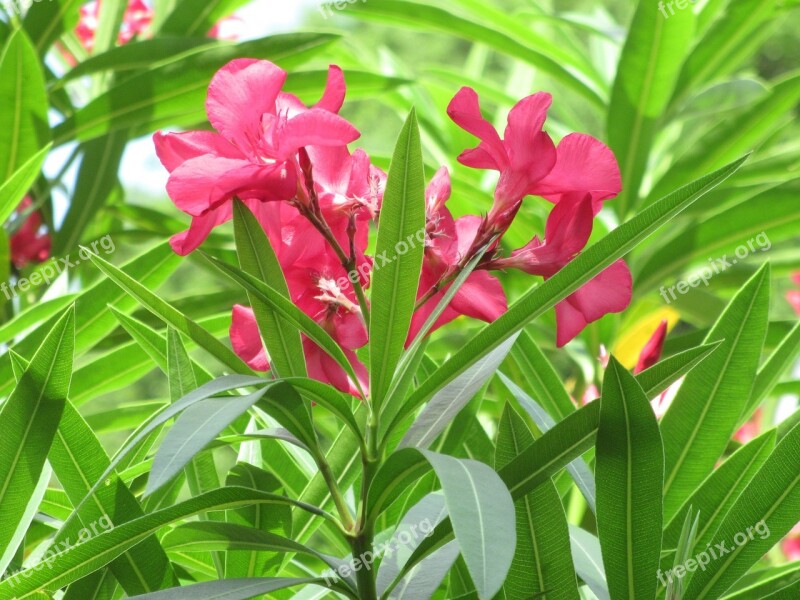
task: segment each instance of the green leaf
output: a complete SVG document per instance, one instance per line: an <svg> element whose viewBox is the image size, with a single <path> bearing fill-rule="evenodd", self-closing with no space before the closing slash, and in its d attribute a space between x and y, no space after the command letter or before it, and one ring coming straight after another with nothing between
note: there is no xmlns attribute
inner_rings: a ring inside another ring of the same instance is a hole
<svg viewBox="0 0 800 600"><path fill-rule="evenodd" d="M710 30L697 42L683 65L675 91L675 99L680 99L686 94L712 81L723 77L732 71L739 62L753 55L765 36L771 33L769 22L774 19L776 12L776 0L741 0L737 2L726 3L726 9L720 18L716 20ZM742 60L731 60L737 56ZM683 12L692 12L690 9Z"/></svg>
<svg viewBox="0 0 800 600"><path fill-rule="evenodd" d="M54 237L52 253L57 256L64 255L73 250L81 241L84 232L94 216L104 205L119 184L118 171L129 137L125 131L117 131L82 145L83 157L71 201L62 225Z"/></svg>
<svg viewBox="0 0 800 600"><path fill-rule="evenodd" d="M183 353L178 350L171 355L168 349L168 340L161 334L140 321L121 312L112 306L108 308L117 319L122 327L133 339L146 354L165 374L170 375L170 357L174 363L180 364L184 363ZM188 357L193 369L194 383L204 384L212 380L213 376L200 365ZM168 327L168 337L177 336L177 340L173 338L173 344L177 341L182 345L178 332ZM175 395L171 386L170 393L171 399L175 401ZM180 377L188 380L188 375L184 374Z"/></svg>
<svg viewBox="0 0 800 600"><path fill-rule="evenodd" d="M253 214L240 200L236 199L234 205L234 228L237 252L241 270L264 282L268 282L274 290L284 296L287 300L291 300L288 287L280 264L263 228ZM307 373L300 333L292 323L283 319L267 304L257 298L252 292L248 292L248 297L253 308L261 335L265 343L270 360L277 376L288 376L305 377Z"/></svg>
<svg viewBox="0 0 800 600"><path fill-rule="evenodd" d="M510 307L505 314L470 339L410 396L389 431L446 385L515 333L598 274L705 193L736 171L746 159L741 159L725 168L707 176L675 192L644 211L591 246L554 276L527 293Z"/></svg>
<svg viewBox="0 0 800 600"><path fill-rule="evenodd" d="M577 93L597 107L603 106L603 101L596 91L584 83L582 79L572 74L562 63L547 56L538 50L535 44L524 44L509 36L503 31L489 27L485 23L492 22L485 20L481 22L459 16L451 11L428 4L395 0L382 0L378 2L357 3L349 7L348 12L362 18L395 25L400 23L415 26L427 31L438 31L481 44L485 44L497 51L522 60L553 77L557 81Z"/></svg>
<svg viewBox="0 0 800 600"><path fill-rule="evenodd" d="M105 309L111 305L124 312L130 312L137 303L131 298L112 281L103 280L87 288L74 300L76 313L76 352L84 352L105 338L119 325L113 313ZM134 258L123 267L124 272L144 285L156 287L169 277L179 264L180 258L172 250L167 243L162 243ZM26 358L32 356L38 346L52 329L56 320L54 316L26 333L24 338L13 346L16 351ZM0 357L0 393L7 394L13 382L10 359L5 355Z"/></svg>
<svg viewBox="0 0 800 600"><path fill-rule="evenodd" d="M145 595L137 596L137 600L246 600L291 587L312 585L325 586L325 580L314 578L243 578L206 582Z"/></svg>
<svg viewBox="0 0 800 600"><path fill-rule="evenodd" d="M591 447L595 441L600 415L600 402L594 401L566 418L546 433L501 470L499 474L511 493L513 499L518 500L532 491ZM717 348L716 344L692 349L665 359L635 377L648 398L661 392L701 362ZM371 499L371 506L384 506L395 491L388 486L395 486L396 491L424 474L424 464L420 469L420 461L399 460L393 457L386 464L385 469L394 469L398 474L382 475L380 470L374 481L381 479L384 483L376 484L383 492L379 502ZM453 539L453 530L449 521L444 521L420 545L404 567L404 574L431 553ZM403 476L406 481L397 483Z"/></svg>
<svg viewBox="0 0 800 600"><path fill-rule="evenodd" d="M747 409L743 412L744 419L740 419L740 423L747 420L755 409L777 384L782 376L794 363L800 351L800 322L796 322L792 329L784 338L759 370L755 381Z"/></svg>
<svg viewBox="0 0 800 600"><path fill-rule="evenodd" d="M316 508L279 495L261 492L244 488L233 487L219 489L146 515L118 526L75 546L69 552L61 552L50 558L47 569L38 569L34 567L0 583L0 596L12 595L19 600L29 598L39 590L55 591L108 564L123 553L168 524L188 518L206 511L233 509L244 505L261 504L282 506L291 505L333 519L330 515Z"/></svg>
<svg viewBox="0 0 800 600"><path fill-rule="evenodd" d="M34 2L26 14L23 24L36 48L38 55L43 56L52 44L64 34L73 30L78 23L79 17L79 10L82 4L82 0L52 0L45 2Z"/></svg>
<svg viewBox="0 0 800 600"><path fill-rule="evenodd" d="M657 420L643 389L630 373L612 356L604 378L597 436L596 476L597 480L597 523L610 594L614 598L628 598L634 600L655 599L661 544L662 510L661 494L664 472L664 453Z"/></svg>
<svg viewBox="0 0 800 600"><path fill-rule="evenodd" d="M602 557L600 542L596 537L583 529L570 524L569 527L572 556L575 567L576 573L599 600L610 600L605 572Z"/></svg>
<svg viewBox="0 0 800 600"><path fill-rule="evenodd" d="M380 217L374 271L372 278L370 330L370 393L372 402L378 411L391 384L408 335L415 304L425 242L419 240L419 233L425 234L425 188L421 146L416 114L412 109L397 140L388 177Z"/></svg>
<svg viewBox="0 0 800 600"><path fill-rule="evenodd" d="M333 570L337 569L344 563L285 537L249 526L222 522L195 522L182 525L172 530L164 537L163 542L166 549L172 551L179 550L192 552L246 550L300 553L317 558Z"/></svg>
<svg viewBox="0 0 800 600"><path fill-rule="evenodd" d="M513 502L504 485L496 473L486 465L472 460L455 458L429 451L408 448L395 453L382 465L368 491L368 514L372 520L397 497L396 492L433 468L441 485L456 539L466 562L471 576L481 597L491 598L498 592L504 581L514 555L516 532Z"/></svg>
<svg viewBox="0 0 800 600"><path fill-rule="evenodd" d="M158 37L158 38L133 41L127 44L112 48L102 53L89 57L65 73L61 79L53 84L56 89L64 86L64 84L77 78L109 71L122 75L129 75L134 71L145 68L154 68L181 58L185 54L190 54L203 51L207 47L230 44L209 38L190 38Z"/></svg>
<svg viewBox="0 0 800 600"><path fill-rule="evenodd" d="M510 351L516 340L516 335L512 337L477 363L470 371L466 372L449 384L431 399L417 418L400 443L398 447L407 447L428 448L468 403L493 376Z"/></svg>
<svg viewBox="0 0 800 600"><path fill-rule="evenodd" d="M689 556L694 556L716 539L715 534L735 502L774 449L776 438L776 430L770 430L739 449L708 477L687 500L681 508L664 528L663 545L665 550L677 547L682 523L691 510L698 514L700 526L696 534L696 541Z"/></svg>
<svg viewBox="0 0 800 600"><path fill-rule="evenodd" d="M503 585L502 597L506 600L528 600L532 595L541 594L553 599L577 600L579 597L576 578L570 551L570 538L563 506L553 481L547 481L534 491L515 502L517 545L509 573ZM500 422L497 438L495 461L495 468L499 470L534 443L534 438L523 419L506 403Z"/></svg>
<svg viewBox="0 0 800 600"><path fill-rule="evenodd" d="M660 292L668 303L676 298L674 286L687 269L690 274L686 281L693 287L707 287L707 282L713 282L716 276L735 266L734 262L757 261L760 254L765 252L782 239L793 239L800 225L800 209L795 201L800 188L795 180L757 195L718 214L701 219L676 235L660 242L647 259L636 271L634 278L637 282L637 295L642 295L654 289L663 282L670 280L674 285L670 288L661 287ZM739 247L746 249L745 259L736 258L735 253ZM693 273L689 268L696 263L698 267Z"/></svg>
<svg viewBox="0 0 800 600"><path fill-rule="evenodd" d="M521 407L533 419L542 434L556 426L556 421L520 388L503 374L499 372L499 377ZM596 514L596 489L594 475L589 467L582 458L578 458L567 466L567 469L580 490L592 512Z"/></svg>
<svg viewBox="0 0 800 600"><path fill-rule="evenodd" d="M30 499L37 489L48 452L59 424L70 386L75 339L75 312L71 307L61 317L47 336L12 392L0 410L0 429L4 432L0 442L0 535L0 571L8 566L25 534L25 530L21 529Z"/></svg>
<svg viewBox="0 0 800 600"><path fill-rule="evenodd" d="M122 80L78 110L55 128L54 135L57 145L73 140L86 141L117 129L134 128L136 132L144 133L166 126L192 126L205 121L205 99L209 83L214 74L230 60L254 56L269 56L272 61L283 67L296 66L298 62L322 50L337 38L328 34L297 33L272 36L244 43L231 45L225 44L205 46L188 55L178 55L179 60L160 65ZM314 88L324 83L324 74L313 78ZM294 78L303 86L303 76ZM290 91L293 85L290 81L287 85Z"/></svg>
<svg viewBox="0 0 800 600"><path fill-rule="evenodd" d="M710 560L707 569L695 572L686 591L686 597L699 599L718 598L736 581L761 559L765 553L788 533L800 518L800 426L796 426L778 445L733 506L714 537L727 551L714 544L719 551L716 560Z"/></svg>
<svg viewBox="0 0 800 600"><path fill-rule="evenodd" d="M314 342L342 367L351 379L356 387L360 389L359 381L352 366L341 348L319 324L299 309L296 305L270 286L238 268L225 262L201 252L202 256L213 266L221 272L271 308L284 319L291 323Z"/></svg>
<svg viewBox="0 0 800 600"><path fill-rule="evenodd" d="M247 0L210 0L203 2L195 2L191 1L179 2L160 27L159 34L174 34L199 37L205 37L216 23L247 3Z"/></svg>
<svg viewBox="0 0 800 600"><path fill-rule="evenodd" d="M50 132L48 120L48 103L44 76L39 58L29 38L23 30L17 30L9 38L0 57L0 106L4 107L0 114L0 181L5 182L43 148L50 140Z"/></svg>
<svg viewBox="0 0 800 600"><path fill-rule="evenodd" d="M152 495L179 473L191 462L194 457L234 421L252 407L269 389L263 388L254 393L244 396L213 398L201 401L188 408L182 413L161 443L154 458L147 485L145 496Z"/></svg>
<svg viewBox="0 0 800 600"><path fill-rule="evenodd" d="M619 160L624 188L617 201L618 214L625 216L629 208L635 205L659 123L675 87L683 60L691 42L696 19L692 10L679 10L666 19L657 2L642 0L638 4L619 62L608 113L607 129L610 145Z"/></svg>
<svg viewBox="0 0 800 600"><path fill-rule="evenodd" d="M236 372L244 374L253 372L235 353L191 319L155 294L135 279L95 254L85 249L90 254L90 259L101 272L150 312L163 321L189 337L206 350L221 363Z"/></svg>
<svg viewBox="0 0 800 600"><path fill-rule="evenodd" d="M0 223L6 222L27 194L40 173L45 160L53 144L48 143L45 147L38 151L23 164L10 177L4 178L0 184Z"/></svg>
<svg viewBox="0 0 800 600"><path fill-rule="evenodd" d="M697 369L687 376L661 423L665 454L664 511L665 519L669 521L690 494L714 468L718 459L725 450L738 425L739 419L747 404L755 378L766 333L769 301L769 268L766 264L750 280L732 300L705 339L705 343L721 342L719 349Z"/></svg>
<svg viewBox="0 0 800 600"><path fill-rule="evenodd" d="M455 295L471 274L484 255L485 249L476 254L448 287L439 302L423 324L413 341L402 356L397 366L392 383L379 411L379 437L385 433L386 426L401 408L403 401L407 395L417 370L425 357L425 351L429 339L428 334L436 322L449 305Z"/></svg>
<svg viewBox="0 0 800 600"><path fill-rule="evenodd" d="M523 330L511 351L511 357L520 369L522 375L521 388L529 387L532 394L553 419L559 421L575 411L575 406L564 386L562 379L530 334Z"/></svg>
<svg viewBox="0 0 800 600"><path fill-rule="evenodd" d="M109 0L102 3L98 4L98 19L91 52L95 54L101 53L116 45L120 28L122 26L128 4L127 0Z"/></svg>
<svg viewBox="0 0 800 600"><path fill-rule="evenodd" d="M67 402L57 433L49 453L49 458L59 482L63 487L71 503L76 506L88 495L88 499L78 511L72 513L56 539L56 546L65 539L78 539L80 530L93 524L102 531L145 515L137 499L115 472L105 479L106 483L90 493L91 485L98 480L110 463L106 452L95 434L71 403ZM155 536L150 536L135 547L130 549L110 564L111 571L126 593L130 595L161 589L175 584L177 580L165 552Z"/></svg>
<svg viewBox="0 0 800 600"><path fill-rule="evenodd" d="M653 188L649 197L654 200L666 191L693 179L698 175L725 164L735 157L758 147L775 131L791 119L788 114L800 99L800 74L793 73L781 79L761 100L750 107L736 113L716 124L680 156ZM763 5L771 4L773 0L764 0Z"/></svg>

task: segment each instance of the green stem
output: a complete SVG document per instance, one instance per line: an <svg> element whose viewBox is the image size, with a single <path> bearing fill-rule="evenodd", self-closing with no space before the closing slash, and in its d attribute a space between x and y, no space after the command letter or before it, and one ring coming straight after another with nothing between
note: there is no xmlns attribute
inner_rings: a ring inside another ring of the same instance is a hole
<svg viewBox="0 0 800 600"><path fill-rule="evenodd" d="M355 524L351 512L342 495L336 480L325 457L320 453L315 458L320 472L328 487L344 528L348 532L352 532L355 528Z"/></svg>

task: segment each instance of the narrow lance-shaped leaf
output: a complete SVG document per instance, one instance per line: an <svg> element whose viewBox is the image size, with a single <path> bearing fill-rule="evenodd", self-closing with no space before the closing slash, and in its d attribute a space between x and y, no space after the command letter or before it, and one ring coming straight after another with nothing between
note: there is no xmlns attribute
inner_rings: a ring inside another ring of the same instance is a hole
<svg viewBox="0 0 800 600"><path fill-rule="evenodd" d="M532 418L543 434L557 424L552 417L520 388L500 372L500 378L526 413ZM594 475L583 458L578 458L567 466L567 469L580 490L592 512L596 512L596 489Z"/></svg>
<svg viewBox="0 0 800 600"><path fill-rule="evenodd" d="M597 438L597 518L599 535L610 595L617 599L643 600L655 598L662 536L662 487L664 472L664 454L657 421L649 401L642 388L630 373L612 356L604 378Z"/></svg>
<svg viewBox="0 0 800 600"><path fill-rule="evenodd" d="M773 452L733 506L714 537L714 548L710 548L702 560L708 563L707 569L694 572L686 592L686 597L701 600L718 598L756 563L795 526L800 516L800 426L796 426L779 443Z"/></svg>
<svg viewBox="0 0 800 600"><path fill-rule="evenodd" d="M0 222L5 223L28 192L38 176L44 163L46 157L53 145L49 143L23 163L11 176L0 181Z"/></svg>
<svg viewBox="0 0 800 600"><path fill-rule="evenodd" d="M625 254L653 232L692 203L703 194L723 181L742 165L744 158L677 191L645 210L589 248L555 275L526 294L510 307L505 314L470 339L410 396L390 429L446 385L520 329L573 292Z"/></svg>
<svg viewBox="0 0 800 600"><path fill-rule="evenodd" d="M405 435L398 447L409 447L428 448L438 436L466 405L493 376L510 351L516 340L516 335L512 337L491 353L482 359L469 371L463 374L434 396Z"/></svg>
<svg viewBox="0 0 800 600"><path fill-rule="evenodd" d="M188 518L205 511L224 510L254 504L276 505L280 506L289 505L308 511L332 520L332 516L317 508L282 496L243 488L232 487L219 489L157 511L118 526L50 558L48 569L38 569L34 567L0 582L0 597L12 596L21 600L30 598L41 590L55 591L108 564L123 553L168 524Z"/></svg>
<svg viewBox="0 0 800 600"><path fill-rule="evenodd" d="M381 210L376 251L376 259L372 281L370 328L370 394L373 404L379 408L390 385L407 338L416 300L424 247L425 222L424 173L420 138L416 113L412 110L398 138L389 172Z"/></svg>
<svg viewBox="0 0 800 600"><path fill-rule="evenodd" d="M154 315L192 339L216 358L223 364L237 373L248 374L253 372L235 353L191 319L150 290L132 277L87 249L83 249L90 254L91 262L112 281Z"/></svg>
<svg viewBox="0 0 800 600"><path fill-rule="evenodd" d="M456 538L480 597L492 598L502 586L514 555L516 532L513 501L500 477L488 466L473 460L459 459L429 451L407 448L393 454L378 472L368 491L368 514L373 521L385 507L396 499L398 490L433 469L441 485ZM424 540L420 547L426 546Z"/></svg>
<svg viewBox="0 0 800 600"><path fill-rule="evenodd" d="M703 550L712 542L719 527L727 516L731 508L774 449L777 432L773 429L764 433L738 450L720 466L703 482L664 528L663 544L665 552L677 547L682 523L691 510L699 515L699 525L694 546L689 549L691 557Z"/></svg>
<svg viewBox="0 0 800 600"><path fill-rule="evenodd" d="M289 290L280 264L263 228L253 214L240 200L236 199L234 206L234 229L238 256L241 270L269 284L274 290L290 300ZM292 376L303 377L307 375L301 338L298 329L290 322L284 319L252 292L247 293L271 362L278 376Z"/></svg>
<svg viewBox="0 0 800 600"><path fill-rule="evenodd" d="M26 531L19 529L30 500L38 485L48 452L59 424L71 381L75 336L74 332L75 316L74 309L70 307L59 320L44 341L0 411L0 430L4 431L0 439L0 555L0 570L4 570L12 559Z"/></svg>
<svg viewBox="0 0 800 600"><path fill-rule="evenodd" d="M664 442L666 467L664 490L664 518L670 520L689 495L714 468L717 460L725 450L737 426L739 419L747 404L756 374L767 327L769 298L769 267L765 264L732 300L706 338L706 343L721 342L720 347L704 364L687 376L661 423L661 430Z"/></svg>
<svg viewBox="0 0 800 600"><path fill-rule="evenodd" d="M499 474L511 493L513 499L518 500L536 488L591 447L595 440L600 414L600 402L595 401L582 408L559 423L551 430L547 432L501 470ZM644 390L646 398L661 392L688 372L718 348L718 344L695 348L663 360L634 377ZM430 536L423 541L404 567L405 572L431 553L453 539L452 525L449 520L441 523ZM399 490L425 473L415 463L411 473L405 472L386 477L380 487L383 496L392 498L392 486ZM370 506L375 506L370 497Z"/></svg>
<svg viewBox="0 0 800 600"><path fill-rule="evenodd" d="M619 160L624 188L617 201L618 212L624 217L630 207L634 206L639 192L659 119L666 109L692 38L695 18L692 9L675 11L667 17L665 6L672 5L643 0L638 3L618 65L608 116L608 135L610 144Z"/></svg>
<svg viewBox="0 0 800 600"><path fill-rule="evenodd" d="M42 67L36 52L24 30L18 29L11 36L6 43L0 58L0 105L3 109L0 113L0 182L4 182L9 178L50 141L50 135L47 112L48 108L47 95Z"/></svg>
<svg viewBox="0 0 800 600"><path fill-rule="evenodd" d="M553 481L546 481L534 491L515 502L517 546L509 573L503 585L503 597L507 600L525 600L539 593L555 600L575 600L579 598L576 578L570 550L570 539L565 512ZM495 468L500 469L533 444L534 438L524 421L510 405L506 403L498 431L495 460Z"/></svg>

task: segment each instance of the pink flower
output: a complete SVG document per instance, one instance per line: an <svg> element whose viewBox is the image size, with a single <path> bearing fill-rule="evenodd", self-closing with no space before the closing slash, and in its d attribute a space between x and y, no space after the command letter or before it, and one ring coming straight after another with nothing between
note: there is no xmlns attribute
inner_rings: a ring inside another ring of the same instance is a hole
<svg viewBox="0 0 800 600"><path fill-rule="evenodd" d="M655 332L645 345L641 352L636 366L634 370L634 374L638 374L656 364L660 359L667 332L668 324L667 320L662 320Z"/></svg>
<svg viewBox="0 0 800 600"><path fill-rule="evenodd" d="M423 266L418 291L418 299L422 298L447 275L452 273L469 251L481 225L481 218L474 216L465 216L455 220L445 205L451 194L451 184L448 170L443 166L437 173L426 190L426 233ZM507 310L507 302L501 283L486 271L474 271L466 280L433 326L432 331L462 315L490 322L494 321ZM410 344L446 293L449 284L430 297L413 315L410 332L406 344Z"/></svg>
<svg viewBox="0 0 800 600"><path fill-rule="evenodd" d="M149 28L153 19L153 10L142 0L130 0L126 9L120 29L117 42L121 45L128 43L134 38L146 32ZM91 52L94 46L95 38L99 22L100 0L93 0L81 6L79 22L75 32L81 43L87 51Z"/></svg>
<svg viewBox="0 0 800 600"><path fill-rule="evenodd" d="M761 423L763 415L762 409L758 408L753 415L751 419L742 426L734 435L733 439L742 444L745 444L756 438L759 434L761 429Z"/></svg>
<svg viewBox="0 0 800 600"><path fill-rule="evenodd" d="M241 37L244 27L244 22L240 17L234 16L230 16L222 19L216 23L208 33L208 37L226 41L236 41Z"/></svg>
<svg viewBox="0 0 800 600"><path fill-rule="evenodd" d="M636 367L634 369L634 374L637 374L653 366L660 360L668 328L668 320L663 320L659 325L640 353ZM683 378L679 380L658 395L658 396L650 402L658 419L662 418L673 401L682 382Z"/></svg>
<svg viewBox="0 0 800 600"><path fill-rule="evenodd" d="M51 236L40 231L42 226L42 219L39 211L33 211L26 219L10 240L10 252L12 262L16 268L21 269L31 263L38 263L46 261L50 257L51 245ZM18 207L16 211L17 216L23 214L33 203L30 197L26 197Z"/></svg>
<svg viewBox="0 0 800 600"><path fill-rule="evenodd" d="M566 193L552 210L548 218L543 242L536 237L524 247L513 252L510 257L492 260L491 268L516 268L530 274L539 275L549 279L574 258L585 246L591 234L593 222L592 194ZM557 344L560 348L573 339L589 324L610 313L621 312L627 308L631 300L632 282L630 271L624 261L620 259L564 300L556 305L557 331Z"/></svg>
<svg viewBox="0 0 800 600"><path fill-rule="evenodd" d="M503 140L481 113L477 94L472 88L464 87L453 98L448 108L448 114L455 123L481 140L479 145L462 153L457 160L468 167L500 171L500 178L495 193L494 205L489 215L489 222L497 226L498 231L504 231L512 220L521 201L526 195L538 195L557 203L564 195L578 192L590 194L594 213L599 212L603 200L616 196L621 189L620 173L615 157L609 148L591 136L580 134L567 135L556 148L548 134L542 130L553 97L542 92L524 98L511 109Z"/></svg>
<svg viewBox="0 0 800 600"><path fill-rule="evenodd" d="M343 146L357 139L359 133L352 125L336 114L342 105L345 93L344 76L338 67L331 66L324 96L315 107L309 109L294 96L281 91L287 73L269 61L238 58L219 70L210 83L206 107L210 122L218 133L199 131L174 134L155 133L154 139L158 156L170 173L167 190L177 207L193 217L189 231L174 236L170 242L177 253L185 255L196 249L216 226L230 219L232 214L231 199L238 196L254 210L258 203L293 199L302 188L297 153L300 148L319 146Z"/></svg>
<svg viewBox="0 0 800 600"><path fill-rule="evenodd" d="M272 203L261 206L258 216L265 228L283 269L293 303L314 320L339 344L356 372L364 390L368 380L365 367L359 361L354 351L367 343L367 335L353 287L343 266L323 237L297 209L285 203ZM252 310L244 307L235 307L230 334L234 350L248 365L257 370L267 370L269 366ZM356 387L341 367L311 340L304 337L303 345L310 377L334 385L337 389L356 395ZM364 254L366 244L356 248L358 253L357 270L361 283L366 287L371 263Z"/></svg>
<svg viewBox="0 0 800 600"><path fill-rule="evenodd" d="M634 371L635 375L656 364L660 358L667 332L668 323L665 319L659 325L641 351ZM673 401L682 382L682 377L651 401L651 405L658 419L662 418ZM600 397L600 392L594 384L590 384L585 391L581 399L582 406ZM608 356L605 347L601 344L599 361L603 369L607 368Z"/></svg>
<svg viewBox="0 0 800 600"><path fill-rule="evenodd" d="M791 290L786 293L786 298L793 308L800 317L800 290ZM792 280L794 284L800 286L800 271L793 273Z"/></svg>
<svg viewBox="0 0 800 600"><path fill-rule="evenodd" d="M785 538L781 544L781 548L787 560L792 561L800 560L800 523L798 523Z"/></svg>

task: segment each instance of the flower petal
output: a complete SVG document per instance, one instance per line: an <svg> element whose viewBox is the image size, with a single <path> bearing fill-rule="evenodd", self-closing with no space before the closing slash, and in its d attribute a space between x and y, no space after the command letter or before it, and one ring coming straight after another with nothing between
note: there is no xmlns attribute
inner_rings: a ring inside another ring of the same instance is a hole
<svg viewBox="0 0 800 600"><path fill-rule="evenodd" d="M343 105L346 93L346 85L344 75L341 68L336 65L329 65L326 87L322 97L314 108L325 110L337 114Z"/></svg>
<svg viewBox="0 0 800 600"><path fill-rule="evenodd" d="M217 131L251 157L255 157L254 141L260 139L262 116L267 113L274 114L276 98L286 79L286 72L269 61L252 59L236 59L226 65L215 74L209 86L206 107L209 120Z"/></svg>
<svg viewBox="0 0 800 600"><path fill-rule="evenodd" d="M447 113L458 126L470 133L484 142L480 147L492 158L498 169L508 166L508 156L504 145L495 128L481 114L478 96L474 89L463 86L451 101L447 109Z"/></svg>
<svg viewBox="0 0 800 600"><path fill-rule="evenodd" d="M259 198L265 200L280 200L292 198L296 191L296 176L294 172L286 170L282 164L262 165L254 164L244 160L223 158L211 155L205 155L186 161L172 172L167 185L167 193L179 209L193 216L198 216L235 196L242 198Z"/></svg>
<svg viewBox="0 0 800 600"><path fill-rule="evenodd" d="M616 196L622 189L621 175L616 158L611 150L603 143L589 135L574 133L564 137L557 148L557 160L553 169L536 187L534 193L554 202L558 202L563 194L571 192L587 192L592 195L595 215L602 207L602 201Z"/></svg>
<svg viewBox="0 0 800 600"><path fill-rule="evenodd" d="M355 127L342 117L322 109L314 108L301 113L288 120L282 130L276 134L281 157L287 157L302 147L309 146L343 146L354 141L360 137L360 133Z"/></svg>
<svg viewBox="0 0 800 600"><path fill-rule="evenodd" d="M645 345L639 356L637 364L634 370L634 374L638 374L657 363L661 356L667 332L667 328L668 324L667 320L663 320L658 327L652 336Z"/></svg>
<svg viewBox="0 0 800 600"><path fill-rule="evenodd" d="M159 131L154 134L153 138L157 155L164 166L170 173L187 160L208 154L234 159L243 159L244 155L234 146L218 134L206 131L195 131L180 133L169 133L165 134Z"/></svg>
<svg viewBox="0 0 800 600"><path fill-rule="evenodd" d="M232 313L232 321L230 329L230 336L234 352L253 369L259 371L268 371L270 367L253 310L250 308L239 305L234 305Z"/></svg>
<svg viewBox="0 0 800 600"><path fill-rule="evenodd" d="M556 306L557 328L557 346L561 347L573 339L589 324L609 313L621 312L627 308L631 300L632 282L630 271L624 261L619 260Z"/></svg>
<svg viewBox="0 0 800 600"><path fill-rule="evenodd" d="M232 209L230 204L226 204L199 216L193 217L189 230L174 235L170 240L170 244L174 252L182 256L186 256L201 245L215 227L231 219L232 217Z"/></svg>
<svg viewBox="0 0 800 600"><path fill-rule="evenodd" d="M498 280L486 271L476 271L470 275L455 295L451 304L452 308L461 314L488 322L492 322L498 318L507 311L507 300L502 286Z"/></svg>

